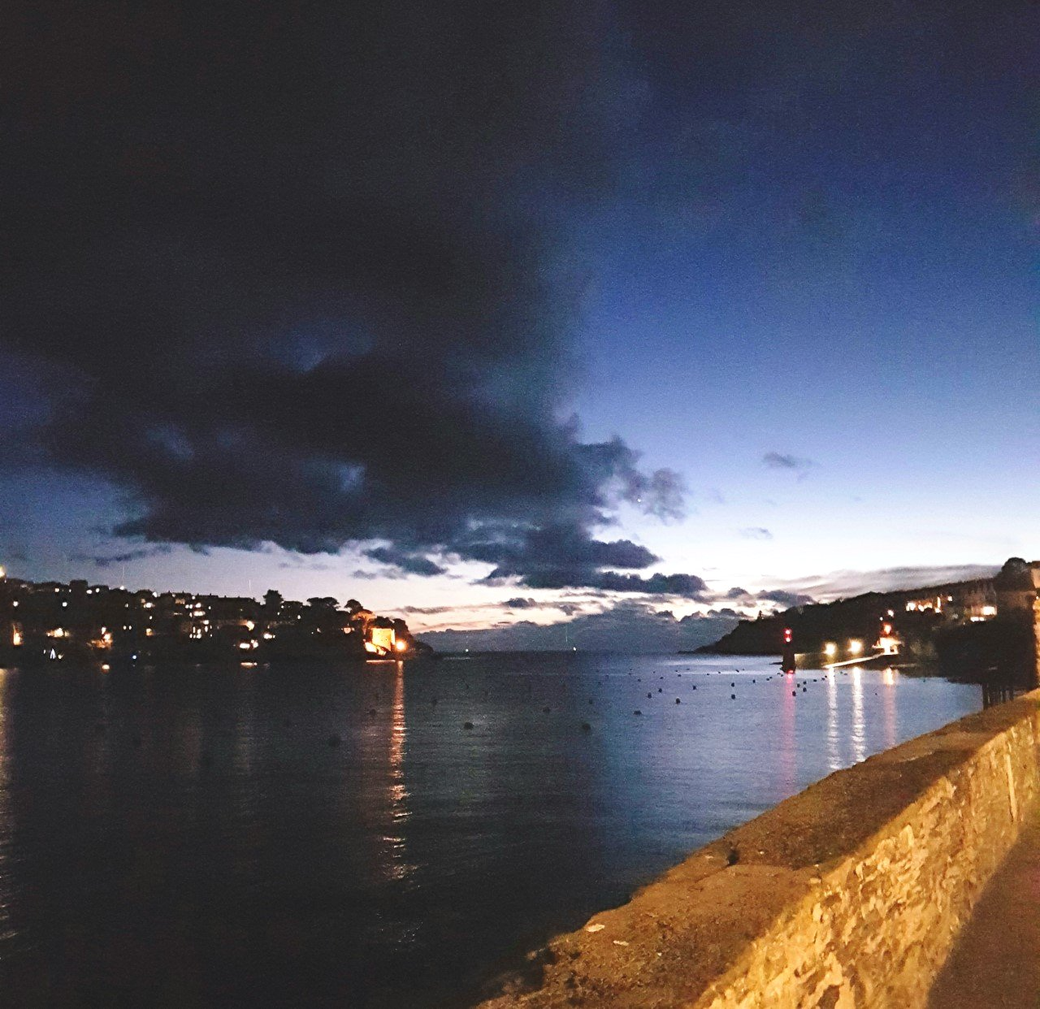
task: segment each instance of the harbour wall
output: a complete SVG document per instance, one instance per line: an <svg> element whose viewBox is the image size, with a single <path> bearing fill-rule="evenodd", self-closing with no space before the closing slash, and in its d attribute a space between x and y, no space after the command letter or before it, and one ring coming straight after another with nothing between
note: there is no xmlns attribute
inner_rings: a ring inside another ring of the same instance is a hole
<svg viewBox="0 0 1040 1009"><path fill-rule="evenodd" d="M1040 689L962 720L835 773L697 852L618 908L595 914L582 930L555 938L544 951L542 977L534 984L516 979L482 1009L545 1009L565 1006L742 1009L924 1007L932 984L984 886L1016 840L1022 822L1040 803Z"/></svg>

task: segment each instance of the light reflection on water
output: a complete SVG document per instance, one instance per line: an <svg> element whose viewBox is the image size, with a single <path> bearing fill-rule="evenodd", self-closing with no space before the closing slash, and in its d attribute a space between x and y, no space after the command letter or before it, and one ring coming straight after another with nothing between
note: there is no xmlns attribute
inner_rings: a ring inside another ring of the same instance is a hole
<svg viewBox="0 0 1040 1009"><path fill-rule="evenodd" d="M86 671L0 671L0 989L10 1005L345 1006L421 1008L464 1001L483 980L555 931L576 927L593 911L616 903L692 850L830 772L981 707L981 688L862 668L785 676L765 658L619 655L482 656L422 665Z"/></svg>
<svg viewBox="0 0 1040 1009"><path fill-rule="evenodd" d="M851 670L853 686L853 708L851 734L853 762L858 762L864 760L867 754L866 725L864 719L863 692L863 670L857 666ZM834 675L833 670L830 675Z"/></svg>

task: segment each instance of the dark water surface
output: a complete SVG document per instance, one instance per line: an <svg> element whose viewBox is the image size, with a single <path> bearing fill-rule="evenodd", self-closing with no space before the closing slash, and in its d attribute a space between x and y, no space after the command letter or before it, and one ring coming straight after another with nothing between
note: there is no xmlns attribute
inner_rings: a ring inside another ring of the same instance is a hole
<svg viewBox="0 0 1040 1009"><path fill-rule="evenodd" d="M694 849L830 772L980 708L982 688L879 671L798 674L796 689L765 659L577 655L496 655L421 664L370 666L0 671L0 1004L6 1007L423 1007L464 1004L483 982L555 932L577 927L595 910L613 905Z"/></svg>

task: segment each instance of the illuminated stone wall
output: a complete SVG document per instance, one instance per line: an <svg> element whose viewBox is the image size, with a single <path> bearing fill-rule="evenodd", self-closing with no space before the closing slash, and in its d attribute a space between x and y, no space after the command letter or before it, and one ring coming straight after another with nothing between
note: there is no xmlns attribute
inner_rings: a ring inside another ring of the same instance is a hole
<svg viewBox="0 0 1040 1009"><path fill-rule="evenodd" d="M934 978L984 886L1017 837L1022 819L1040 798L1040 690L962 720L834 774L698 852L621 907L595 915L583 929L552 941L540 986L531 992L518 977L511 992L485 1003L486 1008L579 1006L792 1009L796 1007L923 1007Z"/></svg>

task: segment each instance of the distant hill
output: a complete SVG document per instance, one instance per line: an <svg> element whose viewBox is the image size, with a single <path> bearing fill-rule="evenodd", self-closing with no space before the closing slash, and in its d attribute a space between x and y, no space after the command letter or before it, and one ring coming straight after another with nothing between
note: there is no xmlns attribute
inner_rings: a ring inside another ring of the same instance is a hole
<svg viewBox="0 0 1040 1009"><path fill-rule="evenodd" d="M851 639L862 640L868 647L877 639L884 624L889 622L904 640L910 651L932 651L934 631L952 613L958 619L976 597L983 598L992 593L992 580L985 579L888 592L870 592L832 602L792 607L780 613L751 620L741 620L737 626L713 644L697 649L701 653L721 654L780 655L784 629L791 628L796 651L800 653L822 651L827 642L843 643Z"/></svg>

